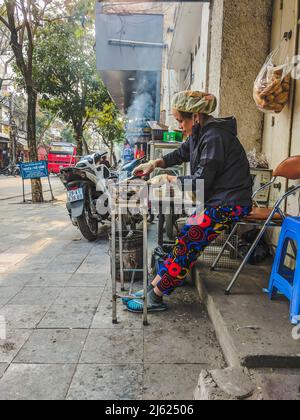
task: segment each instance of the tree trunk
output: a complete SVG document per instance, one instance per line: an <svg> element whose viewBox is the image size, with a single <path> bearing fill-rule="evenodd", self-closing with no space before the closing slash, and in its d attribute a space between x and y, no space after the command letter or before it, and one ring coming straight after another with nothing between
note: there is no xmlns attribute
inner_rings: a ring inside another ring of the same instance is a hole
<svg viewBox="0 0 300 420"><path fill-rule="evenodd" d="M77 155L79 156L83 156L83 130L81 125L76 125L76 127L74 127L75 133L75 137L77 148Z"/></svg>
<svg viewBox="0 0 300 420"><path fill-rule="evenodd" d="M30 161L34 162L38 162L38 156L36 140L36 116L37 98L37 94L32 87L27 87L27 103L28 107L27 120L27 138L30 156ZM32 203L41 203L44 201L43 197L43 193L42 184L40 179L31 179L32 195Z"/></svg>
<svg viewBox="0 0 300 420"><path fill-rule="evenodd" d="M85 155L89 155L90 153L89 147L85 138L84 137L83 135L83 151Z"/></svg>
<svg viewBox="0 0 300 420"><path fill-rule="evenodd" d="M112 141L110 145L110 146L111 162L112 166L116 167L117 165L117 160L116 155L114 149L114 145Z"/></svg>

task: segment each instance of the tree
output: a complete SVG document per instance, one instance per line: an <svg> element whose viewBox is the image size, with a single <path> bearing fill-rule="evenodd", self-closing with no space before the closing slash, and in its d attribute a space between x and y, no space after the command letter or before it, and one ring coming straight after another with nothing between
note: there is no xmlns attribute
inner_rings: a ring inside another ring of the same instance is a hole
<svg viewBox="0 0 300 420"><path fill-rule="evenodd" d="M38 1L32 0L4 0L4 4L0 10L0 20L10 33L10 43L15 59L16 65L21 75L27 96L27 138L31 161L37 161L38 157L36 139L36 112L38 92L37 92L33 77L33 57L38 31L45 16L46 10L51 0ZM32 180L32 201L36 203L43 201L43 196L41 179Z"/></svg>
<svg viewBox="0 0 300 420"><path fill-rule="evenodd" d="M48 112L41 112L37 114L36 132L37 130L37 145L43 144L44 146L47 142L47 133L49 129L50 129L57 118L57 115L54 115Z"/></svg>
<svg viewBox="0 0 300 420"><path fill-rule="evenodd" d="M73 143L74 141L73 133L72 128L71 126L66 126L62 129L61 133L61 137L63 142L69 143Z"/></svg>
<svg viewBox="0 0 300 420"><path fill-rule="evenodd" d="M10 47L10 40L8 28L2 23L0 21L0 72L0 92L4 83L2 82L9 81L12 79L8 76L8 71L9 65L13 60L14 57Z"/></svg>
<svg viewBox="0 0 300 420"><path fill-rule="evenodd" d="M115 144L123 142L125 139L125 134L124 123L116 106L113 102L104 105L103 110L90 116L92 120L91 124L93 128L97 133L101 135L104 143L109 150L114 164L116 165L117 161L114 148L115 148Z"/></svg>
<svg viewBox="0 0 300 420"><path fill-rule="evenodd" d="M83 28L73 21L53 23L42 33L34 53L34 77L38 82L39 90L44 93L40 104L42 108L58 114L61 119L67 123L71 122L74 130L74 135L78 148L79 155L87 148L84 138L84 132L93 114L103 109L103 104L111 102L109 95L96 70L96 59L93 47L93 37Z"/></svg>
<svg viewBox="0 0 300 420"><path fill-rule="evenodd" d="M88 13L91 9L92 0L70 0L66 1L58 0L4 0L4 3L0 5L0 22L8 30L10 43L14 56L17 68L27 95L27 138L30 154L30 158L33 162L38 160L36 133L36 114L37 102L39 90L34 75L34 53L40 36L48 25L54 22L58 23L64 21L80 19L81 25L85 25L85 13ZM43 202L42 185L40 179L32 181L32 202Z"/></svg>

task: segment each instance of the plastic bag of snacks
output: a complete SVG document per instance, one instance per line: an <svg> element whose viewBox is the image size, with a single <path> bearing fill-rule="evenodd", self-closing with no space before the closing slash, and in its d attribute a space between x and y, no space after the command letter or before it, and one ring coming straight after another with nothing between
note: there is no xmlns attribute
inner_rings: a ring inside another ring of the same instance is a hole
<svg viewBox="0 0 300 420"><path fill-rule="evenodd" d="M265 169L269 169L269 165L268 160L265 154L257 152L256 148L255 148L249 152L248 153L247 155L249 163L251 168L258 168Z"/></svg>
<svg viewBox="0 0 300 420"><path fill-rule="evenodd" d="M283 48L283 45L288 46L286 40L283 40L278 48L271 53L265 63L254 84L254 99L258 109L266 113L281 113L284 108L289 101L291 82L291 75L292 67L287 54L287 48Z"/></svg>

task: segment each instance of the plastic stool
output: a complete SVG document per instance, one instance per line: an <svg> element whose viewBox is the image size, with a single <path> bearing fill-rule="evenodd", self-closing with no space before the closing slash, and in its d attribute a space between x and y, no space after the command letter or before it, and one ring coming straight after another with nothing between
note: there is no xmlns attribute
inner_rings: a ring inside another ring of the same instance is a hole
<svg viewBox="0 0 300 420"><path fill-rule="evenodd" d="M300 242L300 217L287 217L284 222L282 228L275 258L268 291L270 299L274 299L279 291L290 300L290 318L292 324L297 325L300 321ZM296 258L295 271L285 265L289 245L291 245Z"/></svg>

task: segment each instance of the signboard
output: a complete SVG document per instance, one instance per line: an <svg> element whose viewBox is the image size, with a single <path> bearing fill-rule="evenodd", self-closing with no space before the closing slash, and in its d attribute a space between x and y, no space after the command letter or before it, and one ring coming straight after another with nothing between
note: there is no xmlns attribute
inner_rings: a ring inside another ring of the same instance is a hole
<svg viewBox="0 0 300 420"><path fill-rule="evenodd" d="M10 127L6 125L2 125L2 133L5 135L9 136L10 134Z"/></svg>
<svg viewBox="0 0 300 420"><path fill-rule="evenodd" d="M49 178L48 165L47 161L38 161L40 162L22 163L21 166L21 172L23 180L33 179L44 178Z"/></svg>

